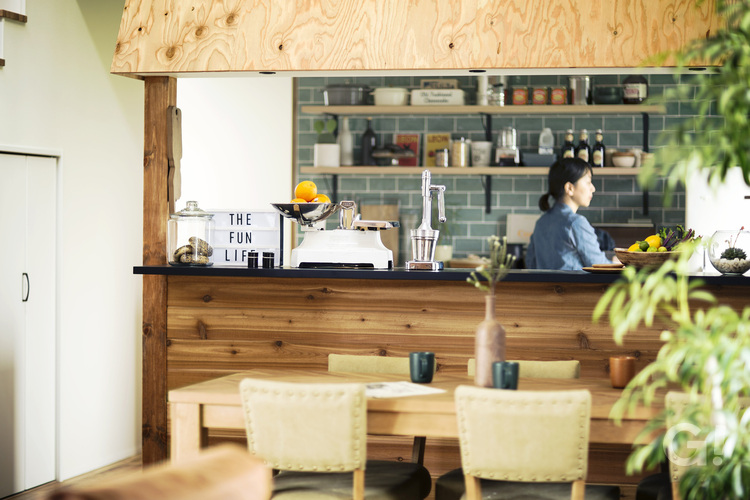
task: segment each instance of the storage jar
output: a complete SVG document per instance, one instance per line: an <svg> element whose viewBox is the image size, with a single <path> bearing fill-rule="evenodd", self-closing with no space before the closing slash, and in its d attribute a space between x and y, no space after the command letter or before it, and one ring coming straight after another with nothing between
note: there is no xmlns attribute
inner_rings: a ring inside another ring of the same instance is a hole
<svg viewBox="0 0 750 500"><path fill-rule="evenodd" d="M184 209L171 215L167 222L167 257L169 265L184 266L209 266L213 264L213 235L214 227L213 214L201 210L196 201L188 201Z"/></svg>

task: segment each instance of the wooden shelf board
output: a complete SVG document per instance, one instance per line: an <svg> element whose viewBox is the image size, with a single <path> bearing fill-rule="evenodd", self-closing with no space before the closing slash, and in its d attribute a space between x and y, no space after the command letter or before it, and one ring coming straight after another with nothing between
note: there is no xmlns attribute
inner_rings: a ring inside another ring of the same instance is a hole
<svg viewBox="0 0 750 500"><path fill-rule="evenodd" d="M425 167L388 167L366 166L338 167L316 167L304 166L300 168L301 173L327 175L325 174L342 175L420 175L426 168L430 170L431 174L436 175L475 176L482 175L547 175L550 167L469 167L465 168ZM594 175L610 176L621 175L636 176L641 170L637 168L626 168L607 167L594 169Z"/></svg>
<svg viewBox="0 0 750 500"><path fill-rule="evenodd" d="M377 106L370 105L354 106L318 106L309 105L300 107L303 113L314 114L359 115L412 115L457 114L487 114L496 115L505 114L528 115L551 114L639 114L643 113L656 114L666 114L666 106L662 105L547 105L487 106Z"/></svg>
<svg viewBox="0 0 750 500"><path fill-rule="evenodd" d="M0 9L0 19L8 19L24 23L27 23L27 16L22 14L17 13L2 9Z"/></svg>

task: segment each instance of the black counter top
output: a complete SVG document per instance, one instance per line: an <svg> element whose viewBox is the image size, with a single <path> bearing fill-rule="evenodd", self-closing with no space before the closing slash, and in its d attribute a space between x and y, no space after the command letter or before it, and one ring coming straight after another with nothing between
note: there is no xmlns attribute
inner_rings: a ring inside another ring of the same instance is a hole
<svg viewBox="0 0 750 500"><path fill-rule="evenodd" d="M401 267L389 270L379 269L319 269L281 268L264 268L250 269L243 267L227 267L221 266L199 267L160 265L162 266L134 266L134 274L149 275L189 276L302 278L400 280L445 281L465 281L473 269L457 269L451 268L438 271L407 270ZM521 270L511 270L503 281L510 282L593 283L611 283L620 277L620 273L591 273L583 271ZM701 279L709 285L750 286L750 276L731 276L697 273L690 278Z"/></svg>

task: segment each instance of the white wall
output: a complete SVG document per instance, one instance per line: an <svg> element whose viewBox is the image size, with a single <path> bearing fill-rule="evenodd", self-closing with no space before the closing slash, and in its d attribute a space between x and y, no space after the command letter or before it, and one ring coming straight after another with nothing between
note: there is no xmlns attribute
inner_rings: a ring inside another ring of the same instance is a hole
<svg viewBox="0 0 750 500"><path fill-rule="evenodd" d="M203 210L272 210L270 203L286 202L292 197L293 111L293 86L291 77L268 76L248 78L180 78L177 84L177 103L182 114L183 156L181 161L182 181L182 194L175 206L177 210L184 208L186 200L196 200ZM284 220L285 264L289 264L291 223Z"/></svg>
<svg viewBox="0 0 750 500"><path fill-rule="evenodd" d="M132 274L132 267L142 263L142 228L143 82L109 73L122 10L123 0L35 0L27 5L28 24L6 22L4 33L5 67L0 69L0 148L57 150L61 152L59 179L58 306L58 479L64 480L140 452L142 278ZM253 208L289 198L291 187L292 123L292 79L275 77L267 79L178 79L178 104L183 112L183 195L177 206L194 197L206 208Z"/></svg>
<svg viewBox="0 0 750 500"><path fill-rule="evenodd" d="M143 84L139 81L108 74L122 10L122 1L78 0L35 0L27 5L28 24L5 22L4 54L7 65L0 70L0 144L20 148L52 149L62 153L58 177L59 202L58 219L59 238L57 252L51 244L49 256L58 259L58 478L65 479L134 454L140 447L140 349L141 279L132 274L132 266L142 261L142 174Z"/></svg>

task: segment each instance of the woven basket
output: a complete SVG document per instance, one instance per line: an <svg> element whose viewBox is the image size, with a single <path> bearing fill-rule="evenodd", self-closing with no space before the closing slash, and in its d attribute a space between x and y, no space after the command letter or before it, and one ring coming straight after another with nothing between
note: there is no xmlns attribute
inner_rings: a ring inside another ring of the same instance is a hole
<svg viewBox="0 0 750 500"><path fill-rule="evenodd" d="M635 252L622 248L614 248L615 252L618 259L625 265L630 265L639 269L646 267L657 267L669 259L676 259L682 253L678 251L656 252Z"/></svg>

